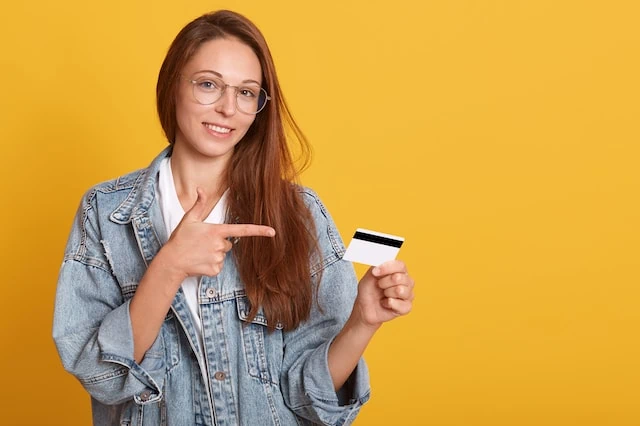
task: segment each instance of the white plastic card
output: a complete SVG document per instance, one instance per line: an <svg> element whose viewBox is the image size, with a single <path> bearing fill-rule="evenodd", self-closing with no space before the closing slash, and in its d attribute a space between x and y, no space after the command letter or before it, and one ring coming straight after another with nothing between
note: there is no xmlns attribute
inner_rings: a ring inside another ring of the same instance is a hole
<svg viewBox="0 0 640 426"><path fill-rule="evenodd" d="M404 241L403 237L396 236L360 228L358 228L355 233L343 257L346 260L373 266L377 266L387 261L395 259Z"/></svg>

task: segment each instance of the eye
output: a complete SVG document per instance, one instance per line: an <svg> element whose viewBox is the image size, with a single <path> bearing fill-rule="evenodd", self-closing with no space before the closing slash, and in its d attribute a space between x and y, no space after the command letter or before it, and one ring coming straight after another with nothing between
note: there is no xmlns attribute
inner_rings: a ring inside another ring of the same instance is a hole
<svg viewBox="0 0 640 426"><path fill-rule="evenodd" d="M254 98L258 96L259 89L254 88L242 87L238 90L239 95L243 97L244 98Z"/></svg>
<svg viewBox="0 0 640 426"><path fill-rule="evenodd" d="M217 82L213 80L203 79L201 80L197 80L196 83L197 87L202 90L207 91L214 91L219 90L220 86Z"/></svg>

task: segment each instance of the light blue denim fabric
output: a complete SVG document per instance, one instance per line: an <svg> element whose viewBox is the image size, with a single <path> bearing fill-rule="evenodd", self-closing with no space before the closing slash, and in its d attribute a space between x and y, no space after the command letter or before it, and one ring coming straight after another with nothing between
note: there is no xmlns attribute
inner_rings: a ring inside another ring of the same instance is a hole
<svg viewBox="0 0 640 426"><path fill-rule="evenodd" d="M171 153L168 147L147 168L96 186L84 197L73 224L59 277L54 315L53 336L64 368L78 378L92 399L94 425L251 425L349 425L370 396L367 367L362 359L342 390L334 392L327 362L328 347L349 316L357 291L357 281L352 265L343 259L344 245L329 214L315 193L305 187L299 190L314 216L323 258L313 262L312 274L323 272L318 294L320 310L315 303L309 319L293 331L267 333L266 320L261 311L250 324L245 324L249 307L243 286L231 256L227 256L222 272L217 277L203 277L199 291L199 301L203 326L204 355L198 345L193 322L182 290L178 291L158 336L140 364L134 362L132 329L129 313L129 303L147 267L167 238L156 194L159 162ZM207 384L203 379L199 363L203 364L211 377Z"/></svg>

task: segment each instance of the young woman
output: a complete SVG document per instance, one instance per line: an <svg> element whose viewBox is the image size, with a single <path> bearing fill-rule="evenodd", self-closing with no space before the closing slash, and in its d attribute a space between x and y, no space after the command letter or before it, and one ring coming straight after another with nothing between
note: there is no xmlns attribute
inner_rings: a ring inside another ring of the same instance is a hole
<svg viewBox="0 0 640 426"><path fill-rule="evenodd" d="M341 259L345 249L332 219L314 192L295 183L297 178L285 136L286 125L302 143L306 143L284 102L269 49L260 31L243 16L226 10L197 17L177 35L161 67L157 87L157 109L169 146L146 168L93 187L82 200L70 235L58 281L53 334L64 368L76 376L92 397L93 419L95 425L255 425L350 424L369 397L368 371L360 355L382 323L411 311L414 284L402 261L391 261L369 270L358 284L351 263Z"/></svg>

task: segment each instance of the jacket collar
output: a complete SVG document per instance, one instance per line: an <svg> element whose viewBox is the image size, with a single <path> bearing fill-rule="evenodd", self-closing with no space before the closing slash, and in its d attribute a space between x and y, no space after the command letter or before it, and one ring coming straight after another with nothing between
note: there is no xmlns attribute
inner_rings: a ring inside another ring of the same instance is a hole
<svg viewBox="0 0 640 426"><path fill-rule="evenodd" d="M156 196L157 178L159 171L160 165L163 159L170 156L172 151L172 146L168 146L156 157L146 169L141 170L135 179L131 190L123 202L111 213L110 220L119 224L125 224L130 223L133 219L147 214Z"/></svg>

